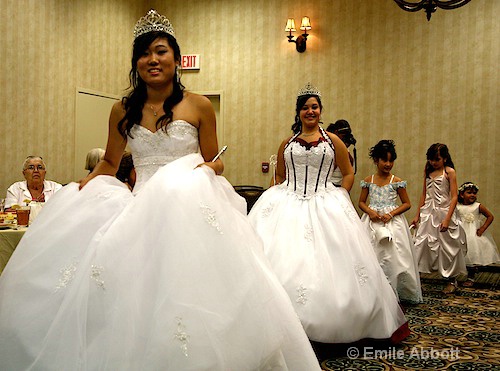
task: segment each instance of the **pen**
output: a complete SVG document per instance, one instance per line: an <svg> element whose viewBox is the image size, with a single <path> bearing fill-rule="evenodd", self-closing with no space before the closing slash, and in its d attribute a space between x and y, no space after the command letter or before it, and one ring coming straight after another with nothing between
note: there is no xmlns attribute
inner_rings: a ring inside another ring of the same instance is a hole
<svg viewBox="0 0 500 371"><path fill-rule="evenodd" d="M227 148L227 145L224 145L214 158L213 158L211 162L215 162L224 152Z"/></svg>

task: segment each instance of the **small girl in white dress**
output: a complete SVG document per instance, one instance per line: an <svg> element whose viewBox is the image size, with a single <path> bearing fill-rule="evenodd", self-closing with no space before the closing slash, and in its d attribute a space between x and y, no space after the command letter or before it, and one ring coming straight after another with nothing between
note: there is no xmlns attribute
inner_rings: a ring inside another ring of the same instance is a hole
<svg viewBox="0 0 500 371"><path fill-rule="evenodd" d="M468 250L465 260L469 272L469 276L463 285L467 287L472 287L474 282L474 277L477 271L477 266L483 266L495 263L500 261L497 246L491 234L487 229L493 221L494 217L492 213L482 204L477 201L477 194L480 188L472 182L466 182L459 187L458 202L457 209L461 218L463 227L466 234ZM482 218L481 213L486 219Z"/></svg>
<svg viewBox="0 0 500 371"><path fill-rule="evenodd" d="M366 213L361 218L371 238L372 245L376 253L379 263L391 285L401 301L413 303L419 303L423 301L417 262L412 239L407 220L402 214L411 208L409 197L406 190L407 182L391 174L391 170L397 157L394 142L390 140L382 140L370 149L370 155L377 167L377 173L367 177L361 182L362 189L359 200L359 208ZM397 204L398 196L401 201L401 205ZM369 206L367 202L368 196L370 201Z"/></svg>

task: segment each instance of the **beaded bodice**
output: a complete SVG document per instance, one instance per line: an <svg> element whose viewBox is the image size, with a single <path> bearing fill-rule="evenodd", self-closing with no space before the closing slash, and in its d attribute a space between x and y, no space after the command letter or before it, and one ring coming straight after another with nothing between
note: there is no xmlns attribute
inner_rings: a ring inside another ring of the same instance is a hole
<svg viewBox="0 0 500 371"><path fill-rule="evenodd" d="M383 186L379 186L371 182L361 181L361 187L368 188L369 192L369 207L376 211L383 210L387 208L396 208L397 206L398 193L397 192L398 188L406 188L408 182L404 181L396 182L387 184Z"/></svg>
<svg viewBox="0 0 500 371"><path fill-rule="evenodd" d="M450 187L449 182L443 170L443 174L437 176L433 178L427 177L426 180L426 193L425 204L428 205L432 204L433 207L440 207L445 208L449 207L451 199L450 194Z"/></svg>
<svg viewBox="0 0 500 371"><path fill-rule="evenodd" d="M331 144L326 141L320 141L315 145L307 146L295 139L288 144L284 151L284 156L286 168L286 179L284 183L289 190L302 197L308 197L331 188L335 188L332 182L332 175L335 157L335 153Z"/></svg>
<svg viewBox="0 0 500 371"><path fill-rule="evenodd" d="M132 153L137 179L134 191L139 190L141 187L160 167L188 154L199 152L198 132L197 128L183 120L176 120L168 124L166 131L162 129L153 132L142 126L138 125L134 125L131 130L131 137L128 137L128 143Z"/></svg>

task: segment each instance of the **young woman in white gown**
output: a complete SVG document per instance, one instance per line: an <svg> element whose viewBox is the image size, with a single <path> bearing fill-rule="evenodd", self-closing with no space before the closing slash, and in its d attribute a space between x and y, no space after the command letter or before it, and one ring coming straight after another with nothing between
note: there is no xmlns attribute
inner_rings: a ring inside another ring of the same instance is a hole
<svg viewBox="0 0 500 371"><path fill-rule="evenodd" d="M370 155L376 166L378 172L367 177L360 183L362 188L359 199L359 207L364 213L361 219L371 239L372 245L382 268L388 280L402 302L417 304L423 301L417 261L413 242L408 223L403 214L410 209L411 205L406 189L406 182L391 173L397 155L394 142L390 140L382 140L370 149ZM399 197L401 204L397 203ZM366 203L369 197L369 204Z"/></svg>
<svg viewBox="0 0 500 371"><path fill-rule="evenodd" d="M288 297L268 265L260 240L248 222L244 200L236 194L230 184L220 175L223 167L221 160L210 162L217 152L214 110L205 97L184 91L176 73L180 60L180 53L170 22L152 9L136 26L131 76L132 92L113 107L110 118L109 137L105 156L92 173L78 184L69 184L54 197L27 232L13 255L0 280L0 350L1 368L11 370L276 370L319 370L319 364ZM127 142L132 150L137 176L134 194L114 176Z"/></svg>
<svg viewBox="0 0 500 371"><path fill-rule="evenodd" d="M264 192L250 212L249 218L264 242L265 252L272 266L291 299L309 338L314 341L325 343L348 343L367 338L400 340L408 335L408 328L397 299L379 264L360 219L353 206L348 193L352 186L354 177L346 146L336 135L324 131L319 125L322 106L319 90L308 84L298 92L295 123L292 127L294 134L283 141L279 149L276 176L277 185ZM336 187L333 183L332 173L336 163L343 174L342 187Z"/></svg>

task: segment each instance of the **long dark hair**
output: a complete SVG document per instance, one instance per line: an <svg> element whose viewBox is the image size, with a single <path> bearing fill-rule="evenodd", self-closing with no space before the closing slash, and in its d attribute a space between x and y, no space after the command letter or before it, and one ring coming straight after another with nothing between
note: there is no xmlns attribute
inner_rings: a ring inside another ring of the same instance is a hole
<svg viewBox="0 0 500 371"><path fill-rule="evenodd" d="M396 161L397 155L395 148L395 144L393 140L380 140L375 146L371 147L369 153L369 157L375 161L381 159L387 162L389 153L391 156L391 161Z"/></svg>
<svg viewBox="0 0 500 371"><path fill-rule="evenodd" d="M429 147L426 153L427 162L425 168L425 174L427 178L433 170L433 168L429 162L429 160L434 160L439 156L443 158L445 168L446 166L454 168L453 162L449 153L448 147L444 144L439 143L435 143Z"/></svg>
<svg viewBox="0 0 500 371"><path fill-rule="evenodd" d="M127 96L121 99L126 112L124 117L118 122L118 128L121 134L125 137L130 134L130 130L135 124L139 125L142 119L142 110L147 97L147 91L146 84L139 75L137 68L137 63L139 59L154 40L158 38L166 38L170 47L173 49L175 61L180 63L181 57L180 48L175 38L169 34L159 31L149 32L137 37L134 42L132 60L132 67L129 74L130 88L132 89ZM171 109L183 99L183 93L184 87L178 78L174 75L173 84L173 93L164 102L163 107L165 114L158 119L156 123L156 128L164 127L172 121L173 113Z"/></svg>
<svg viewBox="0 0 500 371"><path fill-rule="evenodd" d="M313 97L316 98L320 107L320 111L322 111L323 106L322 105L320 97L316 95L309 94L305 95L302 95L297 97L296 106L296 112L295 121L291 128L295 135L296 134L302 131L302 123L300 120L300 112L302 108L305 104L309 98Z"/></svg>

